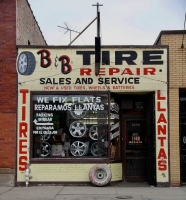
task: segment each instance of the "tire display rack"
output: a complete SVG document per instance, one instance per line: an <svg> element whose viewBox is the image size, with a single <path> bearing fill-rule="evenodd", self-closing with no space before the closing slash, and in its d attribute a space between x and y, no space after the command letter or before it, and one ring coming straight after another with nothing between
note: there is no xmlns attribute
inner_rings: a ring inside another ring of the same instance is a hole
<svg viewBox="0 0 186 200"><path fill-rule="evenodd" d="M107 124L103 129L103 125L92 125L83 123L82 121L86 121L82 119L80 120L72 122L72 123L69 128L70 138L70 152L72 156L98 156L98 157L107 155L107 136L104 134L99 134L99 129L105 130L106 133Z"/></svg>
<svg viewBox="0 0 186 200"><path fill-rule="evenodd" d="M89 111L83 110L80 109L84 107L81 103L77 103L72 106L72 110L70 111L71 117L72 122L69 127L70 139L71 142L70 147L70 151L71 155L76 156L98 156L98 157L107 155L107 148L105 144L107 144L107 140L108 140L106 135L107 125L106 126L102 124L97 124L96 120L91 122L90 124L89 119L86 118ZM75 110L76 107L80 108L79 110ZM97 120L99 120L98 117Z"/></svg>
<svg viewBox="0 0 186 200"><path fill-rule="evenodd" d="M52 135L48 134L38 135L33 138L35 139L34 146L34 157L48 158L57 157L59 158L64 157L85 157L83 156L92 157L98 157L107 156L108 138L108 123L102 124L97 124L99 119L98 117L93 121L86 118L87 112L83 111L82 113L79 111L73 112L73 110L68 113L70 118L70 122L69 127L67 133L68 141L62 142L60 135ZM58 153L56 151L56 155L53 155L52 146L56 147L55 149L62 149L58 145L62 147L65 151L62 156L62 152ZM54 137L60 137L56 140L54 140ZM99 118L102 119L104 118Z"/></svg>

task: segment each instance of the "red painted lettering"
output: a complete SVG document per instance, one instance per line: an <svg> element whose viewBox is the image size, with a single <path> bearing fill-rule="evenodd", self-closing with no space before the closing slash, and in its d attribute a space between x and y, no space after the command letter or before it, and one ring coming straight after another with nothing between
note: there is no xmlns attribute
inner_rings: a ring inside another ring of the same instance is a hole
<svg viewBox="0 0 186 200"><path fill-rule="evenodd" d="M120 71L120 69L118 68L109 68L109 75L113 75L115 73L119 73Z"/></svg>
<svg viewBox="0 0 186 200"><path fill-rule="evenodd" d="M158 163L158 170L163 171L167 170L167 161L165 160L159 160Z"/></svg>
<svg viewBox="0 0 186 200"><path fill-rule="evenodd" d="M154 75L155 75L156 69L154 68L144 68L144 75L149 75L147 74Z"/></svg>
<svg viewBox="0 0 186 200"><path fill-rule="evenodd" d="M26 170L27 162L27 156L20 156L19 159L19 166L20 164L19 169L21 171L25 171Z"/></svg>
<svg viewBox="0 0 186 200"><path fill-rule="evenodd" d="M86 75L90 76L92 71L90 68L80 68L80 75L83 76L86 74Z"/></svg>
<svg viewBox="0 0 186 200"><path fill-rule="evenodd" d="M164 140L166 140L166 137L158 137L158 140L160 140L160 146L164 146Z"/></svg>
<svg viewBox="0 0 186 200"><path fill-rule="evenodd" d="M125 68L122 73L121 75L125 74L132 75L133 75L132 71L128 68Z"/></svg>
<svg viewBox="0 0 186 200"><path fill-rule="evenodd" d="M166 111L166 108L161 108L161 102L157 102L157 110L160 111Z"/></svg>
<svg viewBox="0 0 186 200"><path fill-rule="evenodd" d="M19 127L20 131L18 132L20 132L19 137L23 137L27 138L27 134L26 134L28 130L28 126L26 122L20 122L20 126Z"/></svg>
<svg viewBox="0 0 186 200"><path fill-rule="evenodd" d="M158 159L163 159L161 158L166 159L167 159L167 158L164 148L160 148L159 154L158 155Z"/></svg>
<svg viewBox="0 0 186 200"><path fill-rule="evenodd" d="M22 122L19 123L19 141L18 139L19 145L19 149L18 151L20 155L18 162L19 162L19 167L17 168L21 171L25 171L26 169L28 157L24 154L27 154L27 138L28 124L25 122L22 121L26 121L26 106L22 106L22 110L21 115ZM30 91L23 89L21 89L20 92L22 95L22 104L26 104L26 94ZM21 139L24 138L26 139Z"/></svg>
<svg viewBox="0 0 186 200"><path fill-rule="evenodd" d="M140 75L140 68L136 68L136 75Z"/></svg>
<svg viewBox="0 0 186 200"><path fill-rule="evenodd" d="M99 76L105 76L106 75L105 72L105 68L100 68Z"/></svg>
<svg viewBox="0 0 186 200"><path fill-rule="evenodd" d="M26 104L26 95L28 92L28 90L24 89L20 89L20 93L22 93L23 94L22 99L22 103L25 104Z"/></svg>
<svg viewBox="0 0 186 200"><path fill-rule="evenodd" d="M157 99L160 100L165 100L167 98L165 97L160 96L160 90L158 90L157 93Z"/></svg>
<svg viewBox="0 0 186 200"><path fill-rule="evenodd" d="M167 123L166 119L163 113L161 113L157 122L158 123L162 123L160 122Z"/></svg>
<svg viewBox="0 0 186 200"><path fill-rule="evenodd" d="M27 150L23 150L28 147L26 146L28 145L24 145L22 144L27 142L26 138L25 140L21 139L19 141L19 153L22 154L27 154Z"/></svg>
<svg viewBox="0 0 186 200"><path fill-rule="evenodd" d="M167 156L165 150L166 143L167 139L166 135L167 133L167 124L166 126L167 121L164 112L165 114L167 110L166 106L164 108L162 105L163 101L165 102L166 99L167 98L160 95L160 91L158 89L157 94L157 112L159 112L159 117L157 121L157 132L158 135L164 135L162 136L158 136L157 139L159 141L160 145L158 145L162 148L159 149L158 158L157 156L158 162L157 160L158 169L159 171L163 171L167 170ZM158 124L158 123L165 123L163 124ZM165 105L167 104L163 104ZM158 146L156 147L158 148Z"/></svg>
<svg viewBox="0 0 186 200"><path fill-rule="evenodd" d="M158 135L162 134L161 133L165 135L166 135L166 127L168 126L164 125L158 125Z"/></svg>
<svg viewBox="0 0 186 200"><path fill-rule="evenodd" d="M25 106L22 106L22 121L25 121L26 108Z"/></svg>

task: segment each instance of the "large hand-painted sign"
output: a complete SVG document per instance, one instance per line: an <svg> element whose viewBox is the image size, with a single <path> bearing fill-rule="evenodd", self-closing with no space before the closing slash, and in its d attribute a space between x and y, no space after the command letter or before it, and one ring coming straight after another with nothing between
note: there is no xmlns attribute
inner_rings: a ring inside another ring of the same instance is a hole
<svg viewBox="0 0 186 200"><path fill-rule="evenodd" d="M167 49L140 49L142 48L134 49L116 49L110 48L102 51L102 63L99 74L95 75L94 51L90 49L59 49L61 48L53 49L52 48L40 49L32 48L34 49L19 49L19 53L17 61L17 69L19 76L19 83L21 84L30 85L32 90L66 90L70 91L85 90L109 90L113 91L146 90L154 90L159 88L162 83L166 86L167 80Z"/></svg>

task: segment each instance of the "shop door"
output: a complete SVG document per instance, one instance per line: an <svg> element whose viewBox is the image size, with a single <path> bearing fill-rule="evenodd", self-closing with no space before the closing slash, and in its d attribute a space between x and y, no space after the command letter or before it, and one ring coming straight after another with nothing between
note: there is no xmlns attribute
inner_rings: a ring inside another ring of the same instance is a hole
<svg viewBox="0 0 186 200"><path fill-rule="evenodd" d="M146 127L145 122L146 121L135 120L127 121L127 120L124 122L126 127L125 130L125 134L126 138L125 139L126 143L126 147L125 164L124 162L125 168L125 180L128 181L136 181L134 182L143 181L147 181L147 141L145 127Z"/></svg>
<svg viewBox="0 0 186 200"><path fill-rule="evenodd" d="M182 186L184 184L186 184L186 94L182 94L180 97L180 168L181 182Z"/></svg>
<svg viewBox="0 0 186 200"><path fill-rule="evenodd" d="M122 99L126 99L125 100L122 106L122 111L123 117L121 122L123 129L123 153L122 151L123 159L123 175L124 175L123 179L127 181L133 181L137 182L144 181L148 182L151 185L156 185L156 168L155 149L156 145L155 144L155 97L154 93L151 93L147 95L135 96L126 96Z"/></svg>

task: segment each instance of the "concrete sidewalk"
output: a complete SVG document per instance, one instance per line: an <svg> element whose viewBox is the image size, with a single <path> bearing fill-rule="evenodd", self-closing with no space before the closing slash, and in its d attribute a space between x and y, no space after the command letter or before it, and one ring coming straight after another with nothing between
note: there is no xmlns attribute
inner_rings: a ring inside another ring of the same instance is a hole
<svg viewBox="0 0 186 200"><path fill-rule="evenodd" d="M122 187L117 185L115 186L98 187L92 186L41 186L19 187L10 187L0 186L0 200L114 200L121 199L144 200L186 200L186 187L171 188L165 187Z"/></svg>

